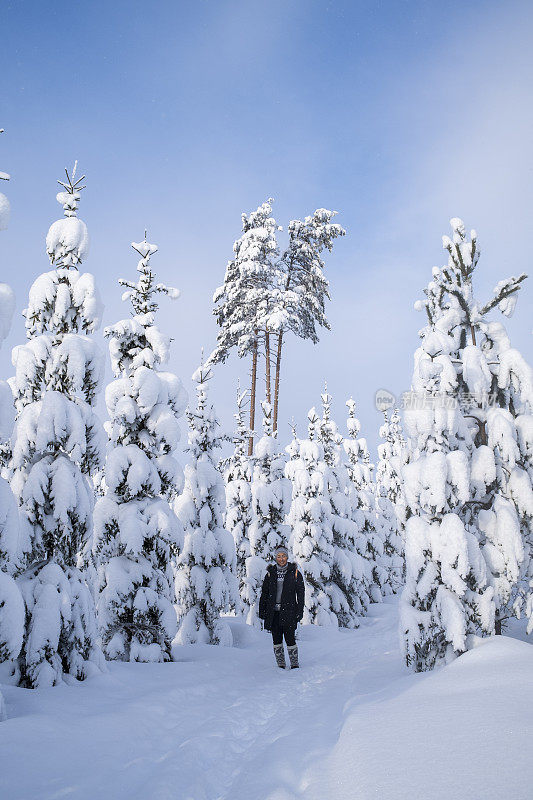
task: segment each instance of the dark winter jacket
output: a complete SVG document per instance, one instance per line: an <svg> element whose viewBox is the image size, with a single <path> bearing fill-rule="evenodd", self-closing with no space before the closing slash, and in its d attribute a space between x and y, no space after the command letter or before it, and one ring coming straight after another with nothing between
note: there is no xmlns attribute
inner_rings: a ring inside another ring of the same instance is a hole
<svg viewBox="0 0 533 800"><path fill-rule="evenodd" d="M295 629L303 617L304 603L304 583L301 571L294 563L289 563L283 584L280 614L280 626L286 629ZM264 620L264 626L266 630L271 630L275 609L277 585L277 568L275 564L267 566L267 573L263 582L259 606L259 617Z"/></svg>

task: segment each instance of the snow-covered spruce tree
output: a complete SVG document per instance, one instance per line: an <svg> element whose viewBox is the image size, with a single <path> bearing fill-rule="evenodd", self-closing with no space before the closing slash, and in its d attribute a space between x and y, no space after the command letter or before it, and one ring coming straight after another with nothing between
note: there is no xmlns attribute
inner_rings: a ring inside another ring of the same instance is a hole
<svg viewBox="0 0 533 800"><path fill-rule="evenodd" d="M158 247L148 242L144 240L131 246L141 256L137 266L138 282L119 280L127 289L122 299L130 301L133 309L132 316L106 328L115 380L106 388L106 402L110 420L106 425L109 441L104 480L105 495L97 501L94 513L93 559L97 569L96 590L98 618L104 651L108 659L151 662L171 659L171 643L177 631L172 561L177 558L183 538L181 525L169 504L182 484L182 472L173 455L180 437L179 420L183 413L187 398L181 382L174 374L158 369L168 361L170 340L162 334L155 322L158 294L165 294L174 299L179 296L177 290L156 282L149 260Z"/></svg>
<svg viewBox="0 0 533 800"><path fill-rule="evenodd" d="M384 415L384 423L380 428L379 434L383 441L378 447L379 458L376 477L376 502L379 520L382 525L385 563L388 572L384 594L396 593L403 583L404 571L403 527L405 523L405 504L402 481L402 469L404 456L402 431L399 410L395 408L390 418L385 410Z"/></svg>
<svg viewBox="0 0 533 800"><path fill-rule="evenodd" d="M328 590L332 599L332 606L338 620L339 626L353 628L359 626L359 617L364 614L368 605L368 589L370 582L369 560L358 549L360 534L359 527L361 520L353 506L354 493L350 491L350 479L342 445L343 439L331 415L331 406L332 398L326 388L321 396L322 404L322 417L318 424L318 439L324 448L324 460L329 468L328 477L328 491L332 512L331 519L332 523L334 554L330 583Z"/></svg>
<svg viewBox="0 0 533 800"><path fill-rule="evenodd" d="M333 540L332 511L328 493L329 469L325 461L323 448L317 437L319 422L315 409L309 411L309 438L302 440L294 439L287 449L289 460L286 465L285 475L292 482L292 501L287 520L292 532L290 542L294 557L303 574L305 586L304 624L338 625L337 617L333 609L330 585L335 553Z"/></svg>
<svg viewBox="0 0 533 800"><path fill-rule="evenodd" d="M291 500L291 487L289 481L284 477L285 459L284 454L280 452L278 443L272 429L272 406L264 401L262 405L263 415L263 435L256 444L252 461L253 471L251 487L251 504L252 516L249 532L250 555L246 560L246 573L242 596L247 622L253 625L259 625L258 612L260 593L267 566L273 560L273 554L279 545L287 546L288 528L284 522Z"/></svg>
<svg viewBox="0 0 533 800"><path fill-rule="evenodd" d="M486 315L497 305L508 313L523 277L502 282L495 290L495 298L482 307L474 301L471 278L479 257L475 233L468 241L461 220L453 219L453 239L443 238L449 258L447 267L433 269L433 279L425 290L426 300L416 305L427 310L428 324L421 333L422 344L415 356L413 406L405 414L411 450L404 472L407 509L406 538L406 588L403 594L401 624L407 661L420 671L468 650L474 633L493 634L516 594L523 554L518 509L530 505L531 492L530 477L522 484L526 470L517 462L518 448L513 416L507 404L516 390L521 409L527 410L530 376L521 356L511 350L501 324L486 321ZM520 499L516 506L511 486L517 476ZM508 372L503 365L514 364Z"/></svg>
<svg viewBox="0 0 533 800"><path fill-rule="evenodd" d="M232 635L230 627L220 614L240 607L236 565L235 543L232 536L223 526L225 507L225 496L223 479L216 465L214 452L220 445L222 437L216 432L219 425L213 406L209 403L207 392L211 371L209 365L201 365L192 378L196 382L197 402L196 409L186 411L189 425L188 444L189 462L186 466L184 491L175 501L175 509L184 528L184 546L177 564L175 581L178 619L178 643L183 644L199 642L226 645L232 645Z"/></svg>
<svg viewBox="0 0 533 800"><path fill-rule="evenodd" d="M279 283L277 259L278 249L276 238L277 222L271 217L273 200L269 199L254 212L242 215L242 235L234 244L234 258L228 262L223 285L217 289L213 297L215 317L220 328L215 349L211 355L208 363L218 363L226 361L232 349L236 348L240 358L252 355L250 402L250 432L248 454L253 453L253 434L255 422L256 389L258 357L261 344L265 346L267 401L270 396L270 337L268 323L268 313L272 303L272 297Z"/></svg>
<svg viewBox="0 0 533 800"><path fill-rule="evenodd" d="M30 536L25 551L26 568L17 578L26 606L24 641L19 660L21 684L26 687L49 686L60 681L64 673L82 679L104 662L97 642L97 629L94 602L84 575L78 568L81 554L90 539L92 531L93 495L90 478L103 456L104 434L93 408L102 374L102 356L90 335L100 326L101 306L92 274L79 274L78 267L88 251L87 227L76 215L83 178L76 179L76 166L57 197L66 215L50 227L46 240L47 251L54 269L38 277L30 289L28 306L24 312L28 342L13 349L14 377L11 381L17 415L12 441L11 486L30 528Z"/></svg>
<svg viewBox="0 0 533 800"><path fill-rule="evenodd" d="M224 463L223 471L225 483L226 505L225 522L224 527L232 534L236 549L236 572L239 583L240 593L242 597L246 572L246 560L250 554L249 531L252 513L251 504L251 463L246 451L249 432L244 419L244 404L248 394L246 390L241 392L239 387L237 394L237 411L234 416L237 424L233 439L234 451Z"/></svg>
<svg viewBox="0 0 533 800"><path fill-rule="evenodd" d="M387 580L388 575L384 550L384 533L376 510L375 495L375 484L373 480L372 467L365 438L359 437L360 423L356 415L356 405L352 398L346 402L349 411L347 421L348 437L344 439L343 445L348 458L347 468L351 483L351 492L354 515L359 527L358 550L367 560L370 565L371 577L368 587L370 602L381 602L383 596L386 592Z"/></svg>
<svg viewBox="0 0 533 800"><path fill-rule="evenodd" d="M471 467L472 497L465 505L465 519L470 528L476 528L488 569L488 580L493 589L496 614L494 631L501 632L501 623L513 613L532 612L529 604L532 548L533 496L528 449L520 446L524 442L523 431L532 425L533 397L533 372L520 353L511 347L507 334L501 323L489 320L489 313L497 307L506 317L514 312L518 291L526 275L500 281L494 290L494 297L484 304L476 300L472 279L480 256L475 230L468 239L462 220L455 218L451 220L453 238L443 237L443 245L448 254L448 264L441 269L434 268L425 305L430 323L444 314L453 315L454 348L451 354L458 377L457 389L465 416L471 427L473 446Z"/></svg>
<svg viewBox="0 0 533 800"><path fill-rule="evenodd" d="M324 264L321 255L325 249L331 252L335 238L345 235L345 231L340 225L330 222L337 212L321 208L302 220L292 220L288 225L289 243L281 257L276 276L276 284L269 303L266 327L277 334L274 391L273 430L277 431L281 364L284 336L288 331L303 339L309 339L315 344L318 340L317 326L330 328L325 312L325 302L329 297L328 282L324 274Z"/></svg>

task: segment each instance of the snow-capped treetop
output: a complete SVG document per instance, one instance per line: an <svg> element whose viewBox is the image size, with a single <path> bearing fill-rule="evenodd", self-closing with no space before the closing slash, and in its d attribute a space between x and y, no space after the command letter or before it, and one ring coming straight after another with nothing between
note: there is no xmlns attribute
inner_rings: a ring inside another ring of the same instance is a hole
<svg viewBox="0 0 533 800"><path fill-rule="evenodd" d="M324 457L326 464L330 467L334 465L338 459L339 454L338 452L342 442L342 437L339 432L337 425L331 416L331 409L332 397L327 390L327 384L325 384L324 391L321 395L323 414L322 419L318 422L319 437L324 449Z"/></svg>
<svg viewBox="0 0 533 800"><path fill-rule="evenodd" d="M359 439L360 423L356 415L356 403L351 397L346 403L349 414L347 421L347 426L349 437L343 440L343 445L348 458L348 462L347 467L351 480L360 494L366 491L373 493L372 480L372 471L373 467L370 462L366 439L362 437Z"/></svg>
<svg viewBox="0 0 533 800"><path fill-rule="evenodd" d="M192 380L196 383L197 405L195 410L189 409L186 413L189 423L188 446L185 450L191 454L193 460L200 459L203 453L207 453L211 458L213 449L221 446L224 436L217 431L219 424L213 406L208 404L208 383L212 376L212 371L210 365L202 362L192 375Z"/></svg>
<svg viewBox="0 0 533 800"><path fill-rule="evenodd" d="M268 328L274 331L289 330L301 338L310 339L314 343L318 342L317 325L330 329L325 314L325 300L329 299L328 282L324 274L324 264L320 256L324 249L331 251L334 239L345 234L345 230L339 225L330 221L337 212L318 208L314 213L303 220L292 220L288 225L289 243L281 258L280 283L268 316Z"/></svg>
<svg viewBox="0 0 533 800"><path fill-rule="evenodd" d="M59 192L56 196L57 201L62 205L65 219L58 220L51 225L46 238L46 248L51 264L57 267L76 268L89 253L89 238L87 228L84 222L77 218L77 211L83 187L81 184L86 176L76 179L77 162L76 160L71 176L66 168L66 182L57 180L60 185L64 187L64 191Z"/></svg>
<svg viewBox="0 0 533 800"><path fill-rule="evenodd" d="M244 356L255 346L260 329L264 328L270 307L273 293L279 282L276 261L278 250L275 232L279 229L272 215L272 198L249 214L242 214L242 224L243 234L233 245L235 256L227 265L224 284L215 291L213 298L214 306L213 312L220 328L217 338L217 345L209 360L213 363L222 362L226 360L232 347L236 346L240 357Z"/></svg>
<svg viewBox="0 0 533 800"><path fill-rule="evenodd" d="M149 244L145 239L142 243L132 243L133 249L142 256L136 268L141 274L138 283L119 278L119 284L129 288L122 296L123 301L130 300L133 308L132 318L122 320L104 330L104 335L110 339L110 349L112 368L115 375L128 374L142 367L152 370L168 361L170 349L170 338L163 335L153 320L158 306L154 298L158 294L165 294L174 300L179 297L179 290L155 282L155 276L149 265L151 255L158 251L157 245Z"/></svg>
<svg viewBox="0 0 533 800"><path fill-rule="evenodd" d="M137 317L153 315L157 311L158 305L154 298L158 294L166 294L172 299L177 299L180 294L178 289L159 283L155 284L155 277L149 266L150 258L158 249L157 245L148 243L145 236L143 241L138 243L132 242L132 247L141 257L136 268L140 274L140 278L136 283L119 278L119 285L129 287L122 295L123 301L130 300L133 308L133 315ZM145 324L150 321L144 320Z"/></svg>
<svg viewBox="0 0 533 800"><path fill-rule="evenodd" d="M388 413L384 411L384 424L380 427L379 434L383 441L378 447L379 462L377 468L376 477L379 495L388 496L392 503L397 504L402 502L402 473L404 442L402 432L399 409L395 408L389 420Z"/></svg>
<svg viewBox="0 0 533 800"><path fill-rule="evenodd" d="M434 324L437 316L450 309L454 309L462 324L477 327L487 313L497 306L507 317L512 314L516 301L516 293L527 276L523 274L500 281L493 291L495 297L481 305L477 303L473 293L472 278L480 256L476 231L472 230L468 240L463 221L457 218L452 218L450 222L452 229L452 237L443 236L443 247L448 253L448 264L441 268L433 267L433 279L424 291L427 299L415 305L419 309L425 306L430 324Z"/></svg>

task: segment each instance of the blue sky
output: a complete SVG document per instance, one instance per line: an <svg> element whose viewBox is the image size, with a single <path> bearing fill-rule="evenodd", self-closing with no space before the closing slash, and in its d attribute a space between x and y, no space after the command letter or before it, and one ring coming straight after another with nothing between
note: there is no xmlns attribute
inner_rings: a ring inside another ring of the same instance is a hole
<svg viewBox="0 0 533 800"><path fill-rule="evenodd" d="M3 188L13 205L10 229L0 235L2 279L13 284L21 312L32 280L48 266L43 242L49 224L61 214L55 199L57 177L77 158L88 179L79 213L89 227L92 251L84 266L96 275L106 306L104 325L126 316L116 278L135 276L136 257L129 244L147 234L161 249L151 262L161 279L183 291L176 304L162 299L160 324L174 339L170 366L188 387L202 347L210 351L217 336L210 303L240 230L240 215L273 196L275 217L281 226L322 206L336 209L347 234L326 262L332 297L329 312L332 332L324 332L318 346L290 339L283 368L280 420L282 434L289 439L288 419L295 418L303 435L306 410L318 402L324 379L328 380L338 424L344 426L344 400L352 394L358 405L363 432L374 446L381 417L372 404L378 387L397 393L409 388L417 332L424 322L412 305L430 278L431 266L444 263L440 237L448 231L448 218L458 215L478 231L482 252L478 275L479 295L488 296L499 279L529 269L533 190L533 109L531 87L533 75L533 6L528 2L442 2L317 0L146 2L19 2L0 6L2 92L0 98L0 169L10 172L13 180ZM234 359L214 375L212 396L225 426L230 426L237 376L245 381L249 364ZM508 326L514 344L532 361L531 279ZM0 375L10 375L10 348L25 337L20 313L0 355Z"/></svg>

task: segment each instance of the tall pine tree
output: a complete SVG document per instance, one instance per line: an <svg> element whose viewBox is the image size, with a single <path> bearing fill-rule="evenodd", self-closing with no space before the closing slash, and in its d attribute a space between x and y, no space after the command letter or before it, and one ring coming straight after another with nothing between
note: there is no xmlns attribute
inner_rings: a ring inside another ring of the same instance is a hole
<svg viewBox="0 0 533 800"><path fill-rule="evenodd" d="M257 372L260 347L264 344L266 371L267 401L270 394L270 337L268 325L268 313L271 306L273 290L278 283L276 260L278 249L276 238L277 225L272 217L272 198L254 212L242 215L242 235L234 244L234 258L228 263L223 285L216 290L213 298L215 315L220 329L217 339L217 345L209 360L212 364L226 361L232 348L236 348L240 358L251 355L250 432L248 455L252 455L255 420Z"/></svg>

